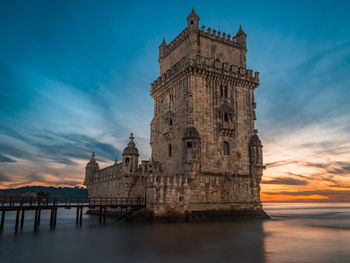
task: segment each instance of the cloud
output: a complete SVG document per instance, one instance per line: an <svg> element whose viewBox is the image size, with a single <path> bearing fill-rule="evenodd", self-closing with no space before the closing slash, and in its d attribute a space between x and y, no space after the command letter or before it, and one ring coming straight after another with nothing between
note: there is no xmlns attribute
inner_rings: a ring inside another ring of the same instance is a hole
<svg viewBox="0 0 350 263"><path fill-rule="evenodd" d="M1 154L0 155L0 162L16 162L16 161L8 157Z"/></svg>
<svg viewBox="0 0 350 263"><path fill-rule="evenodd" d="M31 155L30 155L26 152L22 150L18 149L14 146L10 145L7 145L3 143L0 143L0 145L1 153L8 156L12 156L18 158L26 158L30 159Z"/></svg>
<svg viewBox="0 0 350 263"><path fill-rule="evenodd" d="M302 180L296 179L289 177L278 177L271 180L265 180L261 183L266 184L270 184L287 185L307 185L308 183L308 181L306 180Z"/></svg>
<svg viewBox="0 0 350 263"><path fill-rule="evenodd" d="M10 181L10 178L4 174L0 172L0 182Z"/></svg>
<svg viewBox="0 0 350 263"><path fill-rule="evenodd" d="M329 201L350 201L350 189L348 190L339 190L327 189L325 190L314 190L294 191L282 191L276 192L264 191L264 194L267 195L273 196L274 195L297 196L314 196L318 195L327 197Z"/></svg>
<svg viewBox="0 0 350 263"><path fill-rule="evenodd" d="M316 168L325 170L324 171L324 173L327 173L337 175L350 175L350 162L336 161L327 161L326 163L308 162L304 162L303 165L304 166Z"/></svg>
<svg viewBox="0 0 350 263"><path fill-rule="evenodd" d="M281 160L273 162L268 163L264 164L266 165L266 167L270 168L274 167L283 166L289 164L296 164L300 162L300 160L292 159L288 159L290 160Z"/></svg>
<svg viewBox="0 0 350 263"><path fill-rule="evenodd" d="M54 161L58 156L62 157L56 161L68 164L72 164L67 158L72 157L70 158L88 159L91 153L91 152L95 152L98 158L105 158L112 161L116 157L121 158L121 151L109 143L105 143L101 142L96 139L83 134L76 134L56 133L47 131L46 135L48 139L46 140L51 143L43 144L45 143L38 143L34 145L39 149L41 156L51 157Z"/></svg>

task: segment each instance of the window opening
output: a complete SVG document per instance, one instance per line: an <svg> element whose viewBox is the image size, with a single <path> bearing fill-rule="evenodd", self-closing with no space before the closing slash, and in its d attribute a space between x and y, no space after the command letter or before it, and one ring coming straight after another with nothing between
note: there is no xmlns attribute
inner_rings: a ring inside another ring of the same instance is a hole
<svg viewBox="0 0 350 263"><path fill-rule="evenodd" d="M172 157L172 146L173 145L169 144L168 149L168 153L169 157Z"/></svg>
<svg viewBox="0 0 350 263"><path fill-rule="evenodd" d="M224 116L224 121L227 122L228 122L228 115L225 111Z"/></svg>
<svg viewBox="0 0 350 263"><path fill-rule="evenodd" d="M228 142L225 141L223 145L224 155L227 155L225 156L229 155L229 146Z"/></svg>

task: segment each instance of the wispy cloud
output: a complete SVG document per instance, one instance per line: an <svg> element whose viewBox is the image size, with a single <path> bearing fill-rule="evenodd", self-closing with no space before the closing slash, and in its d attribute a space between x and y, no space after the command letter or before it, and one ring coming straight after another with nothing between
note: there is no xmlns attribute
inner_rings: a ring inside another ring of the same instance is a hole
<svg viewBox="0 0 350 263"><path fill-rule="evenodd" d="M306 180L295 179L290 177L274 177L274 179L270 180L265 180L261 183L265 184L269 184L286 185L307 185L308 183L308 181Z"/></svg>

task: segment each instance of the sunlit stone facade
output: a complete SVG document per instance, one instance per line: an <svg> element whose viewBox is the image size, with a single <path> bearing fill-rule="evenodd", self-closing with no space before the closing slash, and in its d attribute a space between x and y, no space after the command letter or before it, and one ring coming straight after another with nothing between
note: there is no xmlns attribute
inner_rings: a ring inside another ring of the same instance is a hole
<svg viewBox="0 0 350 263"><path fill-rule="evenodd" d="M151 125L151 138L152 156L151 160L138 163L138 152L131 135L129 145L124 149L122 162L100 170L93 156L86 168L85 184L91 196L146 197L147 209L156 216L203 214L208 213L212 215L240 211L255 211L262 212L260 201L260 185L263 169L262 143L259 139L254 125L256 104L254 100L254 90L259 86L259 73L246 68L246 35L240 26L238 33L233 36L203 27L199 28L199 18L193 9L187 19L187 27L168 45L164 39L159 48L160 77L151 84L151 95L154 100L154 115Z"/></svg>

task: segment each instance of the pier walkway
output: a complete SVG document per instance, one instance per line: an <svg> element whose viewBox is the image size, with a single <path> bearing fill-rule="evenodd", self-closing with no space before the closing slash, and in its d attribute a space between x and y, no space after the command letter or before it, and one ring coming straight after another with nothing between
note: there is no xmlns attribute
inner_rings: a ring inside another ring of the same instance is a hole
<svg viewBox="0 0 350 263"><path fill-rule="evenodd" d="M145 198L133 198L111 197L96 197L92 198L78 197L68 198L70 197L37 197L15 196L0 196L0 210L1 212L0 231L3 231L6 212L11 211L16 211L15 232L18 232L19 227L23 228L25 213L27 211L35 211L34 224L34 230L37 230L40 224L41 210L50 210L50 227L55 228L57 220L57 213L58 209L76 209L76 224L82 225L83 208L93 209L99 211L99 222L106 222L106 209L120 209L122 215L124 210L125 212L132 210L136 210L145 207L146 203Z"/></svg>

